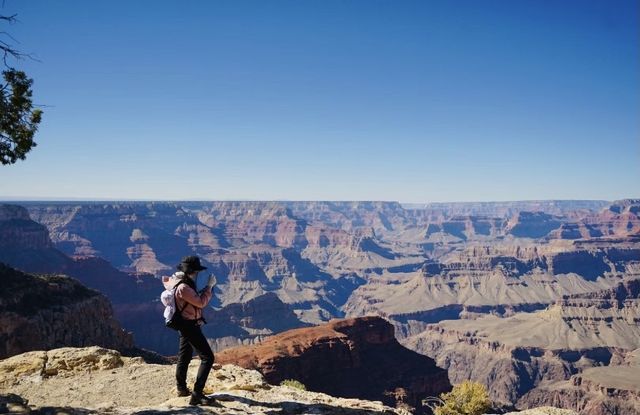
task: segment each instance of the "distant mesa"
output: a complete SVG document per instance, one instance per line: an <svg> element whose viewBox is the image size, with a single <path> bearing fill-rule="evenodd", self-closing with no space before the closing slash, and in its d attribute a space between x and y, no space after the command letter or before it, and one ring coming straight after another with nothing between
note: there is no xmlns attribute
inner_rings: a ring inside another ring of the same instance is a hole
<svg viewBox="0 0 640 415"><path fill-rule="evenodd" d="M534 238L542 238L552 231L560 227L562 223L559 218L542 212L527 212L523 211L518 213L511 219L510 219L506 227L507 232L517 237Z"/></svg>

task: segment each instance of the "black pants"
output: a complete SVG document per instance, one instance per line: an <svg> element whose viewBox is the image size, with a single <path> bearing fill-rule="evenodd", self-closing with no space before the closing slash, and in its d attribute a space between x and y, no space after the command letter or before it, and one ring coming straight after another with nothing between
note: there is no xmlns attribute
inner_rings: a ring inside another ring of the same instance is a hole
<svg viewBox="0 0 640 415"><path fill-rule="evenodd" d="M179 352L176 370L176 375L177 385L186 389L186 379L188 367L193 355L193 350L195 349L201 361L199 367L193 392L197 394L202 393L207 379L214 361L214 355L208 343L201 330L201 327L197 325L195 321L186 321L180 330L179 347Z"/></svg>

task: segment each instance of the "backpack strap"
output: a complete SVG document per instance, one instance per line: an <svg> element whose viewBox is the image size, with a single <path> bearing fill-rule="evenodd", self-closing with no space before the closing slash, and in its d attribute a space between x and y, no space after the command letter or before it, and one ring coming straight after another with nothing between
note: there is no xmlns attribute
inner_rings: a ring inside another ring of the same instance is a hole
<svg viewBox="0 0 640 415"><path fill-rule="evenodd" d="M178 285L182 284L186 283L185 282L181 280L173 287L174 293L174 304L180 315L182 318L182 311L186 308L189 303L185 301L185 305L181 308L183 309L178 309L177 302L177 298L176 293Z"/></svg>

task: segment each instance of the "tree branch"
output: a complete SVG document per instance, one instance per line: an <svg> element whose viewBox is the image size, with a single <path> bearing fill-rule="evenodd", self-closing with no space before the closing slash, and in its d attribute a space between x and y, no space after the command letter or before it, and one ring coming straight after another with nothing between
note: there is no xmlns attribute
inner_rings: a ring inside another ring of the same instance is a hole
<svg viewBox="0 0 640 415"><path fill-rule="evenodd" d="M8 61L10 57L16 60L21 60L25 58L37 60L29 54L23 53L14 47L14 45L3 40L0 40L0 54L2 57L2 62L6 68L12 68ZM4 21L10 24L17 22L17 14L7 15L9 16L0 15L0 21ZM15 43L19 43L15 38L5 31L1 31L0 35L4 35L6 36Z"/></svg>

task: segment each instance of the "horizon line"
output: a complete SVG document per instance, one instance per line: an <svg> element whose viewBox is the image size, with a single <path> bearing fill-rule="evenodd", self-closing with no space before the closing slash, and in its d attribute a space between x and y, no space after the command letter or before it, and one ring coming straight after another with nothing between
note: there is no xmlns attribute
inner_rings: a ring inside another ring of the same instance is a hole
<svg viewBox="0 0 640 415"><path fill-rule="evenodd" d="M37 198L35 197L15 197L11 196L5 197L0 196L0 202L53 202L57 203L72 202L82 202L86 203L103 202L125 202L138 203L161 202L187 202L191 203L210 202L273 202L278 203L306 202L355 203L397 203L403 205L416 205L468 203L505 203L524 202L528 203L543 202L604 202L609 203L621 200L638 200L640 197L627 197L615 199L559 199L555 198L547 199L519 199L497 200L465 200L443 201L417 202L403 202L398 200L370 199L299 199L176 199L142 198L138 199L128 198L112 198L54 197Z"/></svg>

